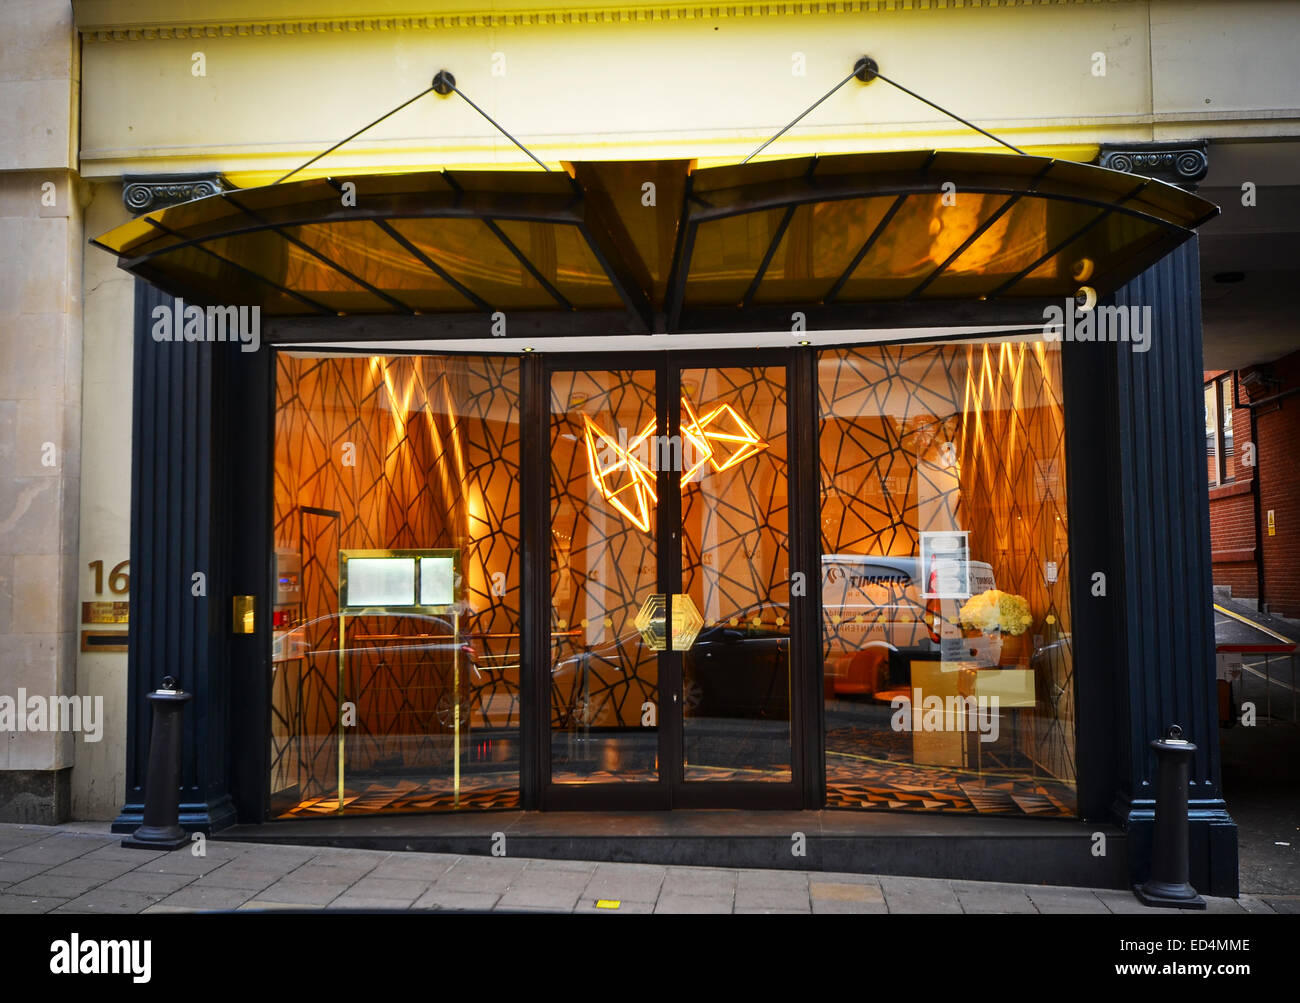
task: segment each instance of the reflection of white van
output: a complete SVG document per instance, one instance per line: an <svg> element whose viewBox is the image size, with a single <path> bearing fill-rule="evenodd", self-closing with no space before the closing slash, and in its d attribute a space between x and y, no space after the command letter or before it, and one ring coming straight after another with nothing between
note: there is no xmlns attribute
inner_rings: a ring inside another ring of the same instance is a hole
<svg viewBox="0 0 1300 1003"><path fill-rule="evenodd" d="M962 599L927 600L923 598L918 557L838 554L822 557L822 609L824 637L827 642L827 687L836 693L869 695L888 687L891 665L897 670L901 662L900 653L939 652L936 614L955 623ZM987 563L972 561L969 566L972 595L995 588L993 569Z"/></svg>

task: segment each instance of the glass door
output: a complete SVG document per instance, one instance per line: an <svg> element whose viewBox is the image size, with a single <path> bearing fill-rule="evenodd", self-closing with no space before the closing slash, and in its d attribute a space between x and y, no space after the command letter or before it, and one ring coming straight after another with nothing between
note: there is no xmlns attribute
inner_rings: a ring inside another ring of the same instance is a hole
<svg viewBox="0 0 1300 1003"><path fill-rule="evenodd" d="M787 366L782 362L773 365L683 366L679 371L678 419L686 459L680 483L681 593L700 622L699 633L681 653L681 793L689 802L714 800L705 788L715 785L794 785L791 702L791 567L789 534Z"/></svg>
<svg viewBox="0 0 1300 1003"><path fill-rule="evenodd" d="M611 789L601 800L611 804L656 807L666 804L659 722L661 668L659 654L645 644L635 622L645 599L659 591L658 498L661 492L648 452L658 413L660 374L654 368L558 369L549 374L550 461L549 466L550 519L549 803L593 804L584 788Z"/></svg>
<svg viewBox="0 0 1300 1003"><path fill-rule="evenodd" d="M791 585L789 540L787 362L783 353L752 366L664 353L651 359L555 360L549 366L550 639L544 804L548 807L798 806L792 704Z"/></svg>

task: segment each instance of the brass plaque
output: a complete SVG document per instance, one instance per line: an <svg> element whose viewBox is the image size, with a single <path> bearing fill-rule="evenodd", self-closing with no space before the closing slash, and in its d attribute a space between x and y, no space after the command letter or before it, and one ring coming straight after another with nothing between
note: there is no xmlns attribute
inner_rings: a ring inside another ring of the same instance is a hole
<svg viewBox="0 0 1300 1003"><path fill-rule="evenodd" d="M129 601L92 601L82 603L82 624L125 624L129 622Z"/></svg>

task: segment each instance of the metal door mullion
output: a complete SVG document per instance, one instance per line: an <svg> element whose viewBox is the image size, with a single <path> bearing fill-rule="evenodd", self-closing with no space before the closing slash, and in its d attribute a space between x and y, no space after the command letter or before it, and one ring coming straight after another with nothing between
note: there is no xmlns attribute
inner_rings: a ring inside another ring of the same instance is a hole
<svg viewBox="0 0 1300 1003"><path fill-rule="evenodd" d="M660 777L667 787L669 807L673 807L675 793L683 781L683 753L682 656L672 646L672 614L673 596L681 591L681 505L679 464L663 464L663 449L655 452L652 444L652 457L655 462L659 496L656 515L658 580L660 590L666 597L666 650L659 655L660 666L659 677ZM680 365L665 351L657 369L656 424L669 444L679 436ZM674 456L669 445L668 456Z"/></svg>
<svg viewBox="0 0 1300 1003"><path fill-rule="evenodd" d="M791 501L789 530L791 567L805 573L803 597L790 596L791 633L790 638L792 778L802 794L803 808L822 808L825 803L825 735L822 646L820 502L819 468L820 464L817 392L818 356L813 348L794 349L787 369L788 432L787 489Z"/></svg>

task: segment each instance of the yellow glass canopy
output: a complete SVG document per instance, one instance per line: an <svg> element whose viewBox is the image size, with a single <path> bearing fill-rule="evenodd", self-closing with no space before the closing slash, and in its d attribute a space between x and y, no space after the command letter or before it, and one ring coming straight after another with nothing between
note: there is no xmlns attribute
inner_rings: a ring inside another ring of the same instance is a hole
<svg viewBox="0 0 1300 1003"><path fill-rule="evenodd" d="M790 328L792 311L803 312L809 329L864 327L878 316L917 320L968 303L962 317L992 316L993 305L1056 303L1087 285L1104 297L1187 239L1219 209L1197 196L1162 182L1073 162L989 153L916 151L787 159L695 170L688 161L585 162L561 172L450 171L323 178L224 192L140 216L92 242L119 256L121 267L195 304L258 305L267 316L436 314L444 334L481 334L494 312L524 320L531 334L772 330Z"/></svg>

